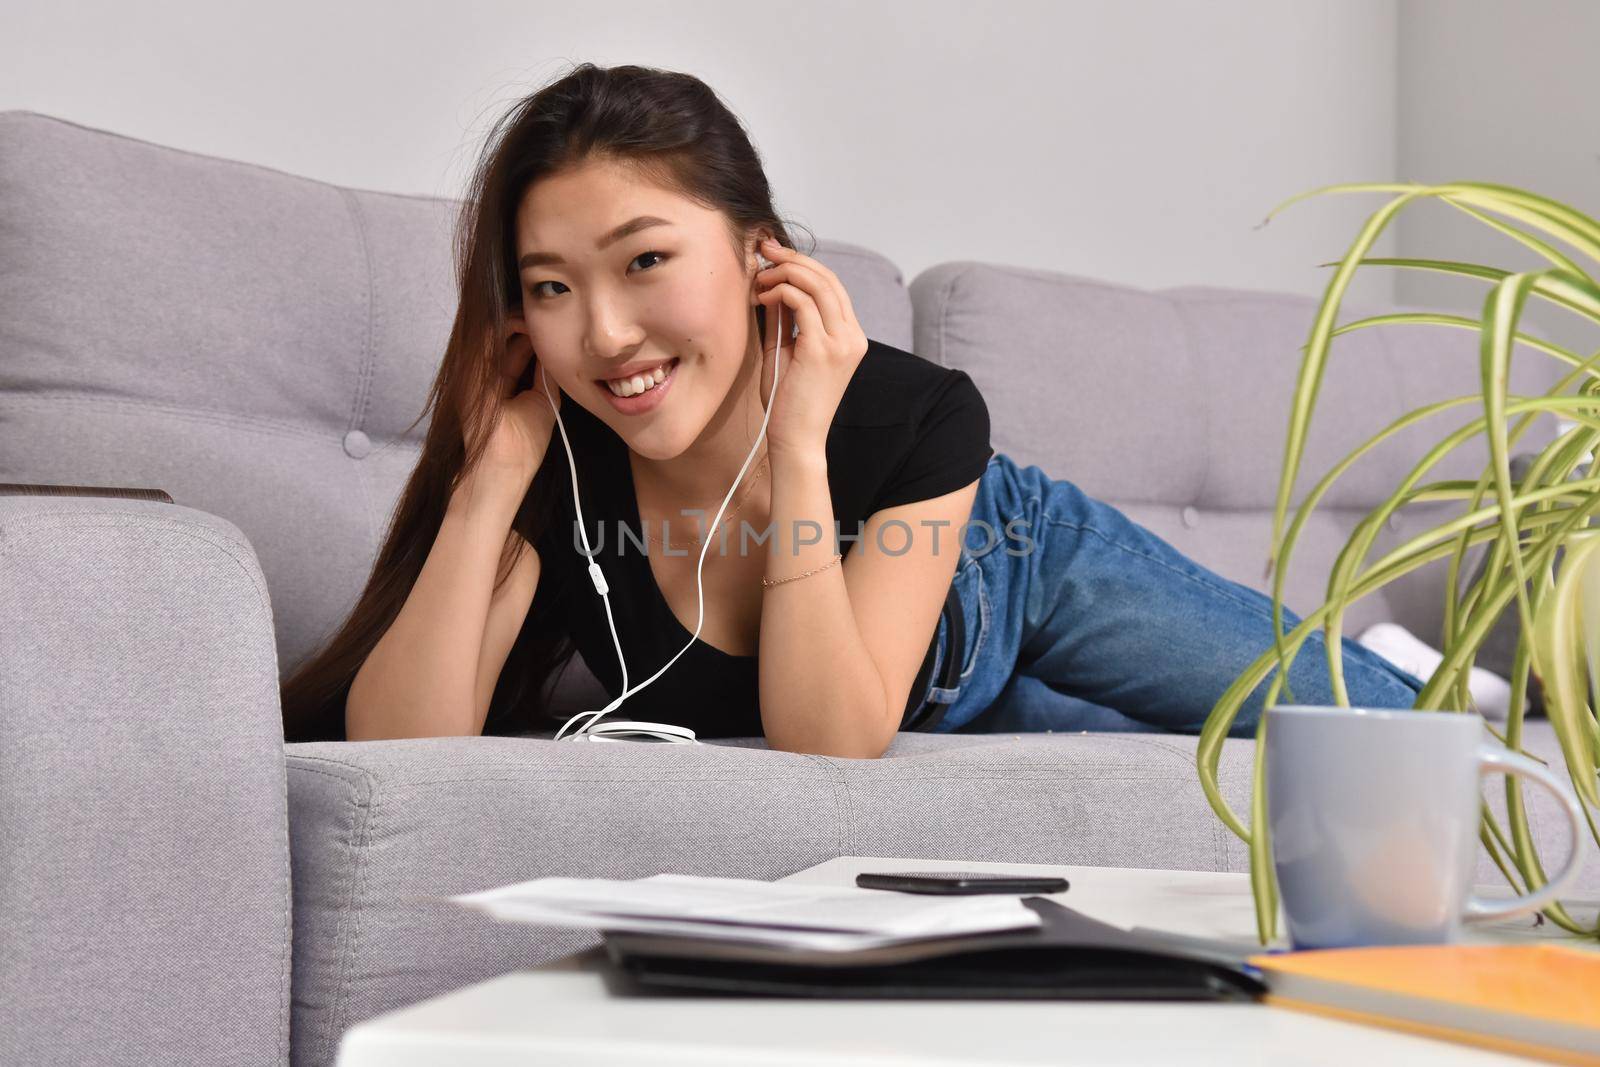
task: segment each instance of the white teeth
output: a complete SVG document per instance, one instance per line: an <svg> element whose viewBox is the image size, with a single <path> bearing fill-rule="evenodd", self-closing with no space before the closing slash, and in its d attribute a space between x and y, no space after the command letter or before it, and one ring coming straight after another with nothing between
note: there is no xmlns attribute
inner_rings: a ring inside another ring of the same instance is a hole
<svg viewBox="0 0 1600 1067"><path fill-rule="evenodd" d="M607 385L614 394L623 397L638 395L665 380L671 361L655 368L648 374L636 375L628 379L607 381Z"/></svg>

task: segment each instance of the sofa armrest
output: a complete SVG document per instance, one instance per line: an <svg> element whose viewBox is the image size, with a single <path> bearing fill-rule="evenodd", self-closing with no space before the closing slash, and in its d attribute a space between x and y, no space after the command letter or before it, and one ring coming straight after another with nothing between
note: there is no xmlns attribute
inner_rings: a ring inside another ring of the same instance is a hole
<svg viewBox="0 0 1600 1067"><path fill-rule="evenodd" d="M285 769L273 624L267 588L251 545L236 527L222 519L151 496L67 487L0 487L0 920L6 930L0 960L0 1062L286 1064L289 1037L290 909Z"/></svg>

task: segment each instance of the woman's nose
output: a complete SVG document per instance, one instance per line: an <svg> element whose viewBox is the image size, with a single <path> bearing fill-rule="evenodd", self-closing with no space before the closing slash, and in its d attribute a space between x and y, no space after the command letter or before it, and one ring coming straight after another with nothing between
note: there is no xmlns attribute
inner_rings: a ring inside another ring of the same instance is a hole
<svg viewBox="0 0 1600 1067"><path fill-rule="evenodd" d="M631 346L637 345L642 335L629 309L612 300L597 299L591 303L586 333L585 345L593 359L605 362L624 362L619 357Z"/></svg>

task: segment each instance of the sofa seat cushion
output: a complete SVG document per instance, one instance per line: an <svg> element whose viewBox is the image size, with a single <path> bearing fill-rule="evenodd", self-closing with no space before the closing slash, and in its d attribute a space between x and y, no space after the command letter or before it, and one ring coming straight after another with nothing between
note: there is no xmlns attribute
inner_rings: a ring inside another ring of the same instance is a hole
<svg viewBox="0 0 1600 1067"><path fill-rule="evenodd" d="M901 734L881 760L856 760L773 751L759 738L719 739L692 746L635 743L572 744L539 738L453 738L287 745L294 886L294 1063L332 1063L343 1030L376 1014L521 967L536 965L600 944L594 931L495 922L441 898L543 876L636 878L664 872L774 880L843 854L1247 872L1248 851L1209 808L1197 777L1194 736L1171 734ZM1247 820L1253 739L1227 739L1219 768L1223 796ZM1528 790L1542 856L1558 863L1559 827ZM1543 758L1561 758L1545 722L1529 723L1530 746ZM1485 795L1503 812L1503 788L1489 778ZM1502 882L1485 855L1478 879Z"/></svg>

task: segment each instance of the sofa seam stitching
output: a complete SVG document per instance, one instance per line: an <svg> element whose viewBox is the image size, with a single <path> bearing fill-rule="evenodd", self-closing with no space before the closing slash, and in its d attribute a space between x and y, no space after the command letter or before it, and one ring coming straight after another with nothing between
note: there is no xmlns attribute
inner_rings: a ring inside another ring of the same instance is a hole
<svg viewBox="0 0 1600 1067"><path fill-rule="evenodd" d="M58 525L76 529L111 528L137 528L143 530L156 530L176 528L198 541L206 542L220 551L237 565L256 591L260 605L265 606L267 623L271 626L270 598L263 582L257 580L257 573L248 564L247 558L235 551L237 543L220 535L214 528L200 523L173 517L154 519L126 513L114 516L90 511L63 511L47 512L0 521L0 530Z"/></svg>
<svg viewBox="0 0 1600 1067"><path fill-rule="evenodd" d="M508 773L504 775L478 775L469 777L391 781L386 783L391 790L398 787L420 788L447 785L499 782L514 782L537 786L550 783L571 784L595 784L618 781L616 777L571 778L542 775L537 779L530 781L526 774ZM818 779L807 777L754 776L749 778L653 778L629 777L628 782L642 785L685 784L710 784L715 785L757 783L815 783Z"/></svg>
<svg viewBox="0 0 1600 1067"><path fill-rule="evenodd" d="M1225 826L1220 818L1211 819L1213 835L1216 846L1216 866L1222 870L1228 870L1227 838ZM1223 786L1221 780L1222 776L1220 766L1217 775L1217 786L1219 797Z"/></svg>
<svg viewBox="0 0 1600 1067"><path fill-rule="evenodd" d="M279 1064L286 1063L290 1053L290 1041L292 990L293 892L290 850L290 829L286 789L285 790L282 821L281 825L282 861L280 870L284 925L280 963L279 1012ZM287 762L281 743L273 746L279 771L278 780L287 785Z"/></svg>
<svg viewBox="0 0 1600 1067"><path fill-rule="evenodd" d="M337 1040L348 1026L349 1012L349 986L359 948L363 917L366 911L362 890L371 865L367 860L370 845L382 800L382 791L375 791L365 819L352 885L352 904L355 915L354 925L346 959L348 963L343 969L339 991L338 1024L330 1037Z"/></svg>
<svg viewBox="0 0 1600 1067"><path fill-rule="evenodd" d="M349 190L340 188L340 196L353 223L364 266L366 286L366 317L361 366L346 433L362 428L366 412L374 359L374 312L375 288L371 252L364 218L355 197Z"/></svg>
<svg viewBox="0 0 1600 1067"><path fill-rule="evenodd" d="M616 777L586 778L541 778L532 782L524 775L508 775L501 777L479 777L398 783L398 787L423 788L438 786L468 784L513 783L534 786L546 784L587 784L616 783ZM760 777L745 779L629 779L630 783L643 785L682 784L707 784L711 785L785 782L816 783L817 779L803 778L780 779ZM1071 763L1054 767L1025 764L1013 766L988 766L982 770L1014 773L1037 771L1076 771L1076 765ZM1154 747L1185 758L1188 753L1131 735L1116 734L1120 741ZM880 780L887 782L906 780L926 780L931 776L915 775L886 775ZM338 778L355 788L356 783L341 775L311 767L294 768ZM934 777L946 777L954 779L988 777L984 774L952 773ZM838 784L839 769L830 765L832 773L824 784L834 786ZM389 782L389 792L396 792L397 785ZM815 760L824 760L832 757L807 756ZM1061 734L1060 736L1078 738L1079 734ZM890 757L890 759L910 759L916 757ZM1229 738L1233 740L1249 740L1241 738ZM1176 775L1160 775L1164 778Z"/></svg>
<svg viewBox="0 0 1600 1067"><path fill-rule="evenodd" d="M299 766L294 769L333 779L345 787L356 801L351 826L355 856L349 891L340 907L340 928L335 935L336 945L344 939L346 928L354 929L348 944L349 951L338 953L339 979L334 991L335 1004L332 1019L323 1038L320 1060L327 1061L329 1049L336 1049L347 1015L348 985L353 962L356 934L359 930L361 908L356 907L360 877L364 869L373 801L361 802L362 784L367 787L372 798L377 794L373 779L363 773L361 783L329 770L312 766ZM296 760L315 760L319 757L295 756ZM353 927L346 926L353 918Z"/></svg>
<svg viewBox="0 0 1600 1067"><path fill-rule="evenodd" d="M1018 766L1018 768L986 768L999 774L898 774L873 780L870 785L887 784L897 782L963 781L963 779L989 779L989 777L1003 777L1035 771L1043 771L1046 777L1050 774L1074 774L1079 777L1119 779L1127 774L1083 774L1081 766L1073 765L1040 767L1036 766ZM516 782L527 785L538 785L540 782L529 782L523 777L498 777L498 779L480 779L475 778L454 782L440 782L440 784L462 784L462 782ZM1188 775L1174 772L1169 774L1150 774L1149 781L1187 781ZM618 780L613 777L598 777L587 782L559 779L564 784L618 784ZM837 786L841 782L826 782L837 791ZM1061 734L1077 738L1078 734ZM762 779L752 779L752 781L762 781Z"/></svg>
<svg viewBox="0 0 1600 1067"><path fill-rule="evenodd" d="M836 824L838 828L836 834L836 855L851 855L846 846L854 837L848 794L841 769L831 759L814 754L802 753L810 763L826 768L832 785L836 810Z"/></svg>
<svg viewBox="0 0 1600 1067"><path fill-rule="evenodd" d="M945 280L944 290L939 303L939 315L937 337L934 359L942 366L947 366L945 355L947 321L951 299L959 272L953 271Z"/></svg>
<svg viewBox="0 0 1600 1067"><path fill-rule="evenodd" d="M886 785L902 782L927 781L1005 780L1015 780L1020 777L1041 780L1077 781L1081 780L1130 781L1192 781L1189 775L1180 773L1137 775L1119 772L1105 774L1083 773L1080 767L1068 766L1045 768L1045 773L1025 776L1018 772L1038 770L1037 768L996 769L1004 772L996 774L959 774L898 776L873 783Z"/></svg>
<svg viewBox="0 0 1600 1067"><path fill-rule="evenodd" d="M37 392L19 396L11 396L0 399L0 408L42 406L46 400L51 404L73 403L144 410L200 422L219 424L231 429L249 429L286 437L302 438L325 443L328 436L310 429L301 428L290 423L233 413L212 413L199 408L158 403L153 401L120 399L46 392Z"/></svg>
<svg viewBox="0 0 1600 1067"><path fill-rule="evenodd" d="M361 459L353 459L355 480L363 502L362 511L369 538L369 565L365 568L369 573L375 565L382 548L375 512L375 506L371 490L365 474L365 465Z"/></svg>
<svg viewBox="0 0 1600 1067"><path fill-rule="evenodd" d="M1196 507L1200 506L1210 482L1213 464L1212 427L1212 398L1208 388L1209 384L1201 370L1201 362L1196 359L1191 326L1181 301L1176 298L1168 298L1182 329L1185 350L1189 364L1201 387L1197 390L1204 400L1201 406L1202 420L1202 454L1201 475L1196 489L1187 506Z"/></svg>
<svg viewBox="0 0 1600 1067"><path fill-rule="evenodd" d="M331 182L249 161L204 153L194 150L157 142L109 129L87 125L79 122L25 108L11 110L56 124L70 127L102 137L110 137L156 150L161 153L181 155L208 164L225 164L288 179L294 182L333 188L366 195L444 204L458 207L463 203L460 199L420 193L399 193L391 191L337 185Z"/></svg>
<svg viewBox="0 0 1600 1067"><path fill-rule="evenodd" d="M366 318L361 367L345 435L363 430L370 403L375 365L376 309L375 282L370 241L365 220L358 199L348 190L340 189L341 197L353 222L364 266L366 285ZM381 550L380 537L373 499L360 461L366 457L352 457L356 462L355 477L361 496L370 549L374 557Z"/></svg>
<svg viewBox="0 0 1600 1067"><path fill-rule="evenodd" d="M388 791L393 792L406 787L416 788L468 784L513 783L533 787L545 784L616 784L618 779L614 777L586 779L559 779L543 778L531 782L523 774L501 777L484 777L403 783L398 786L391 784ZM630 783L639 785L686 784L774 783L781 780L764 778L724 780L675 779L655 780L628 779ZM1035 771L1077 771L1077 764L1066 764L1058 767L1041 767L1037 765L1023 765L1015 767L992 767L984 769L1012 773ZM887 775L880 779L885 782L908 780L929 780L931 776L913 775L907 776ZM990 777L982 774L958 774L937 776L954 779ZM831 777L825 784L835 788L841 784L836 777ZM814 779L783 779L784 782L814 782ZM1169 774L1158 776L1164 779L1186 775ZM1081 735L1073 733L1059 736L1076 738ZM1117 735L1129 741L1135 740L1127 735Z"/></svg>
<svg viewBox="0 0 1600 1067"><path fill-rule="evenodd" d="M1215 852L1215 863L1218 869L1229 870L1225 828L1219 818L1210 821ZM1176 756L1187 764L1192 765L1191 754L1170 744L1152 738L1136 737L1126 737L1130 742L1165 751ZM1217 788L1221 789L1221 773L1219 767ZM1191 780L1186 772L1183 780Z"/></svg>
<svg viewBox="0 0 1600 1067"><path fill-rule="evenodd" d="M352 901L346 898L338 909L338 925L334 937L338 965L341 969L339 985L334 990L335 1005L331 1022L322 1038L319 1061L326 1061L328 1049L336 1040L340 1031L338 1015L342 1008L343 971L345 958L337 949L353 913ZM359 803L360 790L355 782L343 775L313 766L293 766L293 770L306 772L332 779L344 786L358 801L354 806L358 811L364 811L365 805ZM287 757L291 759L316 759L316 757ZM355 817L351 821L353 837Z"/></svg>
<svg viewBox="0 0 1600 1067"><path fill-rule="evenodd" d="M968 266L952 271L947 280L943 297L940 302L940 311L937 352L937 360L941 366L950 367L947 355L947 326L950 309L953 303L953 295L957 287L974 268Z"/></svg>
<svg viewBox="0 0 1600 1067"><path fill-rule="evenodd" d="M293 762L319 763L350 770L365 782L370 782L373 774L363 766L328 757L296 752L286 752L286 760ZM323 771L318 772L340 777L345 777L341 775L334 775L332 771ZM316 768L307 767L306 770L316 770Z"/></svg>
<svg viewBox="0 0 1600 1067"><path fill-rule="evenodd" d="M1413 409L1406 399L1403 376L1398 362L1395 358L1388 331L1380 328L1375 331L1383 350L1386 364L1393 382L1395 393L1399 399L1402 416ZM1402 511L1397 509L1391 513L1390 520L1400 520Z"/></svg>

